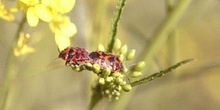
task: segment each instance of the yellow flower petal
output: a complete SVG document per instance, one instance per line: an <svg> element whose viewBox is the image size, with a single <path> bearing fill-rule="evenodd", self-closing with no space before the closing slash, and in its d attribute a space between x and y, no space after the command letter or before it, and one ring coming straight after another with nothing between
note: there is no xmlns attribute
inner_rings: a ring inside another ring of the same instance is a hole
<svg viewBox="0 0 220 110"><path fill-rule="evenodd" d="M15 56L18 56L27 54L35 52L35 49L26 45L25 45L21 48L15 48L14 51Z"/></svg>
<svg viewBox="0 0 220 110"><path fill-rule="evenodd" d="M39 3L39 0L19 0L17 1L27 5L32 6Z"/></svg>
<svg viewBox="0 0 220 110"><path fill-rule="evenodd" d="M55 41L60 51L61 50L62 50L69 46L70 46L70 38L68 37L63 36L58 34L56 34L55 37Z"/></svg>
<svg viewBox="0 0 220 110"><path fill-rule="evenodd" d="M72 23L69 19L70 18L66 19L65 19L63 23L61 23L59 27L62 33L67 36L72 36L77 33L77 30L75 24Z"/></svg>
<svg viewBox="0 0 220 110"><path fill-rule="evenodd" d="M51 3L51 7L53 7L53 9L54 9L58 12L62 14L65 13L69 12L70 11L71 11L75 4L75 0L65 0L65 2L62 0L51 0L52 2Z"/></svg>
<svg viewBox="0 0 220 110"><path fill-rule="evenodd" d="M37 25L39 21L39 19L35 13L34 9L35 8L32 7L28 8L26 18L27 16L27 21L29 25L33 27L37 26Z"/></svg>
<svg viewBox="0 0 220 110"><path fill-rule="evenodd" d="M50 27L53 32L56 33L60 34L67 37L72 37L75 33L76 35L77 30L75 24L74 24L70 21L68 17L62 17L60 18L59 18L51 22L50 23Z"/></svg>
<svg viewBox="0 0 220 110"><path fill-rule="evenodd" d="M0 2L0 18L2 18L9 21L13 21L14 20L14 16L10 10L6 9L7 8L3 5L5 4L2 4L1 0Z"/></svg>
<svg viewBox="0 0 220 110"><path fill-rule="evenodd" d="M52 12L48 6L41 4L37 4L39 5L35 5L34 9L37 16L42 20L46 22L50 22L52 20L53 16Z"/></svg>

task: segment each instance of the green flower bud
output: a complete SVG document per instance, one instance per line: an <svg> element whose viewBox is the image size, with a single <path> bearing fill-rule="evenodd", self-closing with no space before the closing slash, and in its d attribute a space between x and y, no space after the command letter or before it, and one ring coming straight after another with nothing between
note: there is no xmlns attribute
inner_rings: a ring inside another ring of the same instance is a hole
<svg viewBox="0 0 220 110"><path fill-rule="evenodd" d="M105 68L103 72L104 77L105 76L109 76L111 73L111 69L109 68Z"/></svg>
<svg viewBox="0 0 220 110"><path fill-rule="evenodd" d="M134 77L138 77L142 75L142 73L138 71L135 71L131 73L131 76Z"/></svg>
<svg viewBox="0 0 220 110"><path fill-rule="evenodd" d="M101 67L97 64L93 64L93 69L92 67L93 72L98 74L99 73L101 72Z"/></svg>
<svg viewBox="0 0 220 110"><path fill-rule="evenodd" d="M124 78L124 76L121 72L118 76L118 77L123 78Z"/></svg>
<svg viewBox="0 0 220 110"><path fill-rule="evenodd" d="M121 48L120 53L121 54L126 54L127 52L127 45L125 45Z"/></svg>
<svg viewBox="0 0 220 110"><path fill-rule="evenodd" d="M124 54L120 54L119 57L119 58L122 62L124 59Z"/></svg>
<svg viewBox="0 0 220 110"><path fill-rule="evenodd" d="M115 80L116 85L117 84L121 84L123 81L124 80L120 77L117 77Z"/></svg>
<svg viewBox="0 0 220 110"><path fill-rule="evenodd" d="M128 71L128 70L125 66L123 69L124 74L125 73L129 72Z"/></svg>
<svg viewBox="0 0 220 110"><path fill-rule="evenodd" d="M120 96L120 92L115 90L112 92L113 97L114 96Z"/></svg>
<svg viewBox="0 0 220 110"><path fill-rule="evenodd" d="M130 84L125 84L127 85L122 86L122 88L125 92L129 92L132 88Z"/></svg>
<svg viewBox="0 0 220 110"><path fill-rule="evenodd" d="M115 96L120 96L120 92L117 91L115 94Z"/></svg>
<svg viewBox="0 0 220 110"><path fill-rule="evenodd" d="M130 71L141 71L145 66L145 62L141 61L137 63L137 64L130 67Z"/></svg>
<svg viewBox="0 0 220 110"><path fill-rule="evenodd" d="M122 87L120 85L115 88L117 91L121 91Z"/></svg>
<svg viewBox="0 0 220 110"><path fill-rule="evenodd" d="M117 77L122 73L118 72L115 72L111 74L113 75L111 76L115 77Z"/></svg>
<svg viewBox="0 0 220 110"><path fill-rule="evenodd" d="M118 39L116 39L114 45L113 49L116 53L121 47L121 41Z"/></svg>
<svg viewBox="0 0 220 110"><path fill-rule="evenodd" d="M105 94L110 94L110 91L109 90L105 90Z"/></svg>
<svg viewBox="0 0 220 110"><path fill-rule="evenodd" d="M104 85L105 83L105 79L103 78L99 78L98 82L100 85Z"/></svg>
<svg viewBox="0 0 220 110"><path fill-rule="evenodd" d="M101 44L98 45L98 50L103 51L105 51L105 49L103 45Z"/></svg>
<svg viewBox="0 0 220 110"><path fill-rule="evenodd" d="M115 96L115 100L119 100L119 99L118 95L116 98Z"/></svg>
<svg viewBox="0 0 220 110"><path fill-rule="evenodd" d="M144 61L140 61L140 63L139 61L135 68L136 71L141 71L145 66L145 62Z"/></svg>
<svg viewBox="0 0 220 110"><path fill-rule="evenodd" d="M78 66L79 67L72 68L74 71L79 72L83 70Z"/></svg>
<svg viewBox="0 0 220 110"><path fill-rule="evenodd" d="M119 85L123 86L127 84L127 83L128 82L124 81Z"/></svg>
<svg viewBox="0 0 220 110"><path fill-rule="evenodd" d="M134 58L135 54L136 51L133 49L130 51L129 51L126 57L126 60L130 60Z"/></svg>
<svg viewBox="0 0 220 110"><path fill-rule="evenodd" d="M87 63L86 62L85 67L87 70L92 70L93 66L91 63Z"/></svg>
<svg viewBox="0 0 220 110"><path fill-rule="evenodd" d="M111 76L108 77L104 80L108 83L110 83L113 79L113 77Z"/></svg>

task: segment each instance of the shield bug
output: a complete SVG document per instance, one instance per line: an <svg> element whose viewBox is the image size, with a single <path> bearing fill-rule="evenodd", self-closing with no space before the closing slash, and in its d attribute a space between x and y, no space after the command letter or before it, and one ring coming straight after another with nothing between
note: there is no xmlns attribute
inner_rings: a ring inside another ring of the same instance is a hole
<svg viewBox="0 0 220 110"><path fill-rule="evenodd" d="M89 61L89 56L88 58L89 53L85 48L75 47L69 47L65 48L65 49L61 51L58 58L61 58L66 61L65 65L67 65L72 62L73 63L77 64L77 66L79 62L85 62Z"/></svg>
<svg viewBox="0 0 220 110"><path fill-rule="evenodd" d="M123 70L123 66L121 61L120 60L118 56L108 52L98 51L94 51L90 53L89 52L90 63L95 64L99 64L101 68L101 69L108 68L106 67L110 68L112 73L114 72L118 72L122 70Z"/></svg>

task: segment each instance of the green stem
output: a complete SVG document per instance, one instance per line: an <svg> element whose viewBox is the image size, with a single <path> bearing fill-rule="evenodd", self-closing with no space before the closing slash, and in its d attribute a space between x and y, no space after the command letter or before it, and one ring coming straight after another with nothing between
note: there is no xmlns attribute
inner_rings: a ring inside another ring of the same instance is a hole
<svg viewBox="0 0 220 110"><path fill-rule="evenodd" d="M115 12L114 11L113 15L110 28L109 36L108 51L108 52L112 52L112 51L116 37L118 25L119 25L119 21L121 18L122 12L124 8L126 1L127 0L118 0ZM92 110L98 102L102 99L102 95L100 91L101 91L97 85L95 91L93 91L92 97L90 103L89 110Z"/></svg>
<svg viewBox="0 0 220 110"><path fill-rule="evenodd" d="M101 93L101 89L99 85L97 84L93 90L93 92L90 103L89 108L89 110L93 110L96 104L103 98Z"/></svg>
<svg viewBox="0 0 220 110"><path fill-rule="evenodd" d="M179 0L175 8L173 8L172 12L168 15L162 23L159 28L156 32L150 44L145 46L146 50L142 55L140 58L142 59L140 60L145 60L150 58L156 54L162 47L165 43L168 37L168 33L169 35L175 27L176 27L179 22L181 18L185 12L191 1L192 0Z"/></svg>
<svg viewBox="0 0 220 110"><path fill-rule="evenodd" d="M15 68L14 62L15 64L15 58L16 56L14 54L14 50L17 46L17 40L18 42L20 32L23 30L25 22L26 22L26 17L24 16L21 21L18 27L18 29L15 35L15 37L12 43L12 46L9 51L8 56L6 63L7 67L6 68L5 76L3 80L3 90L1 104L0 106L1 110L5 110L7 105L8 99L9 94L10 86L12 80L12 78L13 80L16 75Z"/></svg>
<svg viewBox="0 0 220 110"><path fill-rule="evenodd" d="M177 47L177 39L175 28L168 36L168 55L167 60L168 58L168 64L170 65L176 62L177 55L176 51ZM166 0L166 8L167 14L170 14L173 10L175 6L174 1L175 0Z"/></svg>
<svg viewBox="0 0 220 110"><path fill-rule="evenodd" d="M118 0L118 1L115 12L113 13L113 17L112 17L110 29L109 36L108 51L108 52L112 52L112 51L116 37L118 25L119 25L119 21L121 18L122 12L124 8L126 1L127 0Z"/></svg>
<svg viewBox="0 0 220 110"><path fill-rule="evenodd" d="M182 65L190 62L194 60L195 59L186 59L188 60L184 60L168 68L164 70L162 70L159 72L153 74L149 76L133 82L132 81L131 86L135 86L138 85L151 81L164 75L168 73Z"/></svg>
<svg viewBox="0 0 220 110"><path fill-rule="evenodd" d="M167 10L168 14L169 13L174 9L172 8L176 5L174 5L174 0L167 0L165 1Z"/></svg>

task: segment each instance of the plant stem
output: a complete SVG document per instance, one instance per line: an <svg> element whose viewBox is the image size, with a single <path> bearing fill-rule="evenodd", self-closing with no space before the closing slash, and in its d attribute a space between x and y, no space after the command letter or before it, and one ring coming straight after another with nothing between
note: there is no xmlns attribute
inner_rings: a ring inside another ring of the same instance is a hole
<svg viewBox="0 0 220 110"><path fill-rule="evenodd" d="M162 70L159 72L153 74L149 76L133 82L132 81L131 86L135 86L138 85L151 81L164 75L168 73L182 65L190 62L194 60L195 59L186 59L188 60L184 60L168 68L164 70Z"/></svg>
<svg viewBox="0 0 220 110"><path fill-rule="evenodd" d="M93 93L91 99L89 107L89 110L93 110L95 106L102 98L101 89L99 85L97 84L93 89Z"/></svg>
<svg viewBox="0 0 220 110"><path fill-rule="evenodd" d="M108 52L112 52L112 51L116 37L118 26L119 25L119 21L121 18L122 12L124 8L126 1L127 0L118 0L118 1L115 12L113 12L113 16L111 22L109 36L108 51Z"/></svg>
<svg viewBox="0 0 220 110"><path fill-rule="evenodd" d="M174 64L176 62L177 54L176 49L177 51L177 42L176 29L174 29L168 36L168 58L167 56L168 61L168 65ZM174 1L175 0L166 0L166 8L167 14L170 14L173 10L175 6Z"/></svg>
<svg viewBox="0 0 220 110"><path fill-rule="evenodd" d="M122 12L124 8L126 1L127 0L118 0L115 12L114 11L113 15L110 28L109 37L108 50L106 51L111 52L112 52L112 51L116 37L118 27L119 23L119 21L121 18ZM98 88L100 87L97 85L93 92L90 103L89 110L92 110L98 102L102 99L102 95L100 91L102 91Z"/></svg>
<svg viewBox="0 0 220 110"><path fill-rule="evenodd" d="M156 54L162 47L165 43L168 37L168 33L169 35L177 25L181 18L185 12L191 1L192 0L179 0L176 6L176 8L175 6L170 14L168 14L168 15L162 23L156 32L150 44L145 46L146 50L141 56L140 58L141 60L145 60L150 58Z"/></svg>
<svg viewBox="0 0 220 110"><path fill-rule="evenodd" d="M10 87L11 82L14 78L16 76L15 67L16 67L15 64L15 58L16 56L14 54L14 50L17 46L17 40L18 42L20 32L23 30L24 26L24 25L26 22L26 17L24 16L21 21L18 27L17 32L16 31L15 37L12 43L12 46L9 51L6 63L7 67L6 68L5 75L3 79L3 90L1 104L0 109L2 110L6 110L7 106L8 99Z"/></svg>

